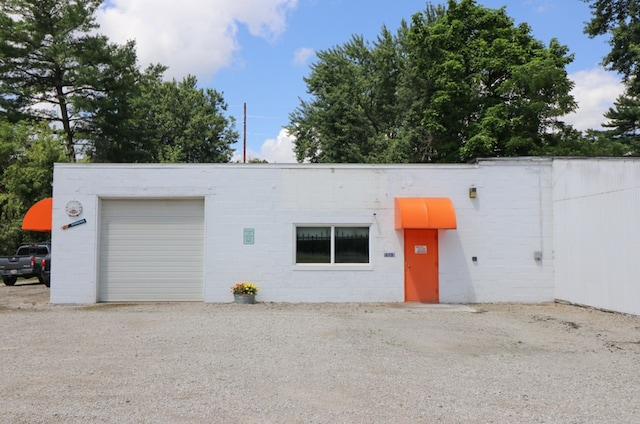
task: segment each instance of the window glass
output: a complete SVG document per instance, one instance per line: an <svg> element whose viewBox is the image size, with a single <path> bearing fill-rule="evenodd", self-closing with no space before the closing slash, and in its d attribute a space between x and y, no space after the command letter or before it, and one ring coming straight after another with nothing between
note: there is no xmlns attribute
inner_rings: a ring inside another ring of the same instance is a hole
<svg viewBox="0 0 640 424"><path fill-rule="evenodd" d="M296 227L296 264L322 264L333 263L338 264L369 263L369 227L353 227L328 226L324 227Z"/></svg>
<svg viewBox="0 0 640 424"><path fill-rule="evenodd" d="M331 227L296 227L296 263L331 263Z"/></svg>
<svg viewBox="0 0 640 424"><path fill-rule="evenodd" d="M335 227L335 263L369 263L369 227Z"/></svg>

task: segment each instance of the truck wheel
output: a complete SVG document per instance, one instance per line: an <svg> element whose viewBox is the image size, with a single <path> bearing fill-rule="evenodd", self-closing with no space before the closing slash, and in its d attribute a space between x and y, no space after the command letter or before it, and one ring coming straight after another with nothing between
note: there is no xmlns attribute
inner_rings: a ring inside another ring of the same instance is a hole
<svg viewBox="0 0 640 424"><path fill-rule="evenodd" d="M46 287L50 287L50 279L48 278L44 278L42 281L42 282Z"/></svg>
<svg viewBox="0 0 640 424"><path fill-rule="evenodd" d="M17 280L17 277L13 276L9 276L5 277L2 277L4 284L8 286L14 286Z"/></svg>

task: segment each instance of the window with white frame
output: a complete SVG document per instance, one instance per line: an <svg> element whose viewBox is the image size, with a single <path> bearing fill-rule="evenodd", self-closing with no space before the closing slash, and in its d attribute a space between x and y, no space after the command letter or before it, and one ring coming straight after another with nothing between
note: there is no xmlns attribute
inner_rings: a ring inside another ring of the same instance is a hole
<svg viewBox="0 0 640 424"><path fill-rule="evenodd" d="M296 250L295 259L297 264L356 264L363 263L368 264L370 260L369 247L369 226L344 226L329 225L325 226L296 226Z"/></svg>

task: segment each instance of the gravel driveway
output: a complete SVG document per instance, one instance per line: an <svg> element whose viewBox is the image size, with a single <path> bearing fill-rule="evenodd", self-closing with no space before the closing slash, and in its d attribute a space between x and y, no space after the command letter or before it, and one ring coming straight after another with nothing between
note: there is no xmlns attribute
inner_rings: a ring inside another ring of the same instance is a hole
<svg viewBox="0 0 640 424"><path fill-rule="evenodd" d="M640 423L640 318L561 304L524 305L486 304L457 307L392 304L295 304L261 303L253 305L186 303L106 304L77 306L48 304L48 289L38 284L19 284L13 287L0 286L0 315L3 320L0 371L0 422L8 423L486 423Z"/></svg>

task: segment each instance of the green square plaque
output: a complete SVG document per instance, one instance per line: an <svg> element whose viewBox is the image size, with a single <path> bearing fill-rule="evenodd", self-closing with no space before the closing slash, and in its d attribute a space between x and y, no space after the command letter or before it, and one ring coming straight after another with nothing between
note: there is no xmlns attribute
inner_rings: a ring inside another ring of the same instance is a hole
<svg viewBox="0 0 640 424"><path fill-rule="evenodd" d="M255 241L255 229L253 228L244 228L243 235L243 240L245 245L253 245Z"/></svg>

